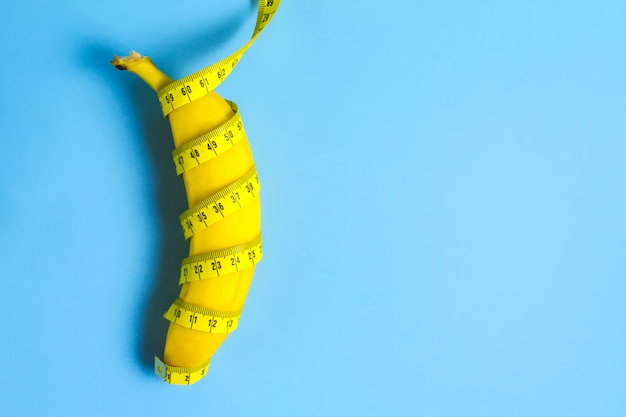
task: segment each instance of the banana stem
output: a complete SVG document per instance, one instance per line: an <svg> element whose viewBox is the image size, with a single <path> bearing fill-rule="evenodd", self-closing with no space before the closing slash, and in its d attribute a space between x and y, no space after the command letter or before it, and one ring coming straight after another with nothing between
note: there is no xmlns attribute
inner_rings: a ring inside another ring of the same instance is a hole
<svg viewBox="0 0 626 417"><path fill-rule="evenodd" d="M111 62L115 67L121 70L126 70L137 75L155 91L159 91L162 88L175 81L157 68L149 57L141 55L135 51L131 51L130 55L122 57L115 55L114 59Z"/></svg>

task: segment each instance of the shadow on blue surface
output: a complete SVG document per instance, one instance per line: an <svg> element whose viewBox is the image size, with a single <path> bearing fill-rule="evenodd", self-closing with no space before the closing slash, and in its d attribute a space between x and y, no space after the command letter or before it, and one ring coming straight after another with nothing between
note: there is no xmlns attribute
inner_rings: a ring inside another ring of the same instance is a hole
<svg viewBox="0 0 626 417"><path fill-rule="evenodd" d="M154 355L162 352L168 325L162 315L169 305L178 295L177 278L180 261L185 256L188 246L183 237L177 219L181 211L185 209L185 195L182 180L177 177L171 159L173 144L168 122L164 120L156 103L156 94L134 75L121 73L109 64L115 52L100 45L92 45L84 51L84 58L91 69L98 72L103 78L109 88L115 90L120 102L126 101L132 104L127 107L136 111L130 116L142 130L141 136L145 140L138 148L144 150L152 168L150 175L155 186L152 198L156 215L154 222L158 230L157 235L159 239L155 253L156 258L148 261L153 267L151 288L145 290L146 295L136 308L140 312L140 319L133 324L138 327L134 333L142 335L137 338L136 354L139 362L147 371L152 372Z"/></svg>

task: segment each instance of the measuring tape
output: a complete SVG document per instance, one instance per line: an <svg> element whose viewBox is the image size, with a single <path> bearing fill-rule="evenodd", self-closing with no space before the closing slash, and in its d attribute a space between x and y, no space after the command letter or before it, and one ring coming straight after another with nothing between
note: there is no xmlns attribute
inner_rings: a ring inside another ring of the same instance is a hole
<svg viewBox="0 0 626 417"><path fill-rule="evenodd" d="M175 149L172 153L173 159L176 167L176 171L179 176L184 172L210 160L230 149L236 145L241 139L245 137L245 133L242 120L236 104L227 100L231 107L235 113L228 121L217 128L191 141L186 143Z"/></svg>
<svg viewBox="0 0 626 417"><path fill-rule="evenodd" d="M167 365L159 358L155 356L155 364L154 368L155 372L162 380L171 384L186 385L190 385L202 379L206 374L209 368L210 362L204 364L197 367L190 368L184 367L175 367Z"/></svg>
<svg viewBox="0 0 626 417"><path fill-rule="evenodd" d="M224 312L203 307L188 303L180 299L176 299L163 316L169 321L187 328L209 333L222 334L226 334L235 330L238 326L241 311L231 312Z"/></svg>
<svg viewBox="0 0 626 417"><path fill-rule="evenodd" d="M253 240L244 244L228 248L192 256L185 258L182 262L179 281L179 285L194 281L217 277L237 272L252 267L261 260L263 255L262 250L261 234Z"/></svg>
<svg viewBox="0 0 626 417"><path fill-rule="evenodd" d="M229 56L199 71L167 85L162 89L158 91L158 97L165 118L172 111L204 96L213 90L228 77L243 55L254 42L263 29L269 24L280 4L280 0L259 0L259 8L255 27L251 39L242 47L237 51Z"/></svg>
<svg viewBox="0 0 626 417"><path fill-rule="evenodd" d="M259 0L257 18L251 39L236 52L210 66L170 84L159 91L158 96L164 117L171 112L208 94L224 81L259 35L272 19L280 4L280 0ZM186 240L247 204L259 195L260 185L256 169L253 165L246 174L180 215L180 221ZM243 244L185 258L181 266L179 284L218 277L252 267L263 258L261 234L251 241ZM228 101L234 113L228 121L217 128L175 149L172 154L178 176L185 172L218 156L233 147L246 136L240 114L235 103ZM188 303L178 298L165 313L164 317L171 322L189 329L216 334L227 334L237 329L242 311L224 312ZM207 373L210 362L192 368L171 366L155 356L155 373L164 381L171 384L190 385L202 379Z"/></svg>
<svg viewBox="0 0 626 417"><path fill-rule="evenodd" d="M233 213L258 196L260 185L255 165L250 170L240 178L232 183L181 214L180 220L186 240L196 233L205 229L228 215Z"/></svg>

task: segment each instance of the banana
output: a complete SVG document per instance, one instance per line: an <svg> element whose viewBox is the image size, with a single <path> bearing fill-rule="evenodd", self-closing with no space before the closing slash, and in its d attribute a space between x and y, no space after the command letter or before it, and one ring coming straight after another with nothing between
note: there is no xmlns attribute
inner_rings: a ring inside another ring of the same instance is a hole
<svg viewBox="0 0 626 417"><path fill-rule="evenodd" d="M168 329L162 360L156 358L156 371L166 382L184 384L193 383L205 376L210 360L228 336L229 332L235 329L253 277L254 263L249 266L216 276L181 283L179 297L165 315L171 322ZM182 173L189 208L198 207L217 193L254 171L254 160L247 137L244 132L240 139L229 149ZM260 203L257 186L252 197L238 202L240 207L211 224L206 223L201 230L194 231L189 238L189 258L198 257L212 252L229 253L230 249L259 239L261 231ZM212 91L201 97L172 111L168 115L174 144L177 149L199 137L219 128L233 118L236 106ZM157 68L150 58L133 51L127 56L115 56L112 63L115 67L135 74L156 92L175 81ZM196 215L198 220L189 217L189 221L200 225L206 216L202 211L195 213L191 209L191 216ZM214 206L206 206L206 211L214 208L216 213L221 210L216 202ZM246 189L250 193L253 185L246 183Z"/></svg>

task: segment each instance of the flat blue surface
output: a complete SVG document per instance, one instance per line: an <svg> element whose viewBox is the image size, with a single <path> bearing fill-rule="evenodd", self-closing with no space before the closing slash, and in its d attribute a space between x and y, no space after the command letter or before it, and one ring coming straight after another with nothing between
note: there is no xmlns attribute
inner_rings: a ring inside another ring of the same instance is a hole
<svg viewBox="0 0 626 417"><path fill-rule="evenodd" d="M190 388L164 385L152 372L152 356L162 352L167 322L160 316L178 294L177 269L188 248L178 226L178 214L186 208L184 189L169 157L174 144L153 92L132 75L114 70L108 61L133 49L149 55L173 77L182 77L231 53L250 37L256 15L255 1L137 0L43 2L28 0L0 3L1 109L3 162L0 166L0 288L2 296L0 416L519 416L626 416L626 387L626 1L566 1L284 1L276 17L218 92L239 104L261 176L265 259L258 267L240 327L214 357L209 376Z"/></svg>

